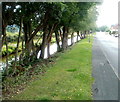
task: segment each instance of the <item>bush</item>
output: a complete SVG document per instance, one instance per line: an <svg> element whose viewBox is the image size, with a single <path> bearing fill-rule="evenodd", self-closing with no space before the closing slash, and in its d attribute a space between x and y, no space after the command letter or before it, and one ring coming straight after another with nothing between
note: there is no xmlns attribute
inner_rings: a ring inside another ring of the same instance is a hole
<svg viewBox="0 0 120 102"><path fill-rule="evenodd" d="M113 31L112 34L117 34L118 32L117 31Z"/></svg>

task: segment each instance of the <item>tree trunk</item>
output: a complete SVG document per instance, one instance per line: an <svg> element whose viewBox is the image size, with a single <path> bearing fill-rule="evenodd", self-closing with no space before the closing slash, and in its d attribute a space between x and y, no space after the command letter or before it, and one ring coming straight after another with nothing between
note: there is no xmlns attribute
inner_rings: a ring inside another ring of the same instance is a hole
<svg viewBox="0 0 120 102"><path fill-rule="evenodd" d="M7 72L8 68L8 46L7 35L5 38L6 51L6 67L5 71L6 69L6 73L8 76L8 70Z"/></svg>
<svg viewBox="0 0 120 102"><path fill-rule="evenodd" d="M90 42L90 31L88 29L88 34L89 38L88 36L89 40L89 44Z"/></svg>
<svg viewBox="0 0 120 102"><path fill-rule="evenodd" d="M46 30L48 29L45 29L44 33L43 34L43 38L41 47L41 51L40 58L43 59L44 59L45 48L47 43L48 30L47 32Z"/></svg>
<svg viewBox="0 0 120 102"><path fill-rule="evenodd" d="M25 22L24 20L23 24L24 26L24 30L25 44L25 52L26 56L31 56L29 55L33 54L34 50L35 50L34 47L33 39L32 38L29 42L30 35L31 37L32 28L31 21ZM31 53L31 52L32 52L33 53Z"/></svg>
<svg viewBox="0 0 120 102"><path fill-rule="evenodd" d="M23 26L24 34L25 46L27 44L28 38L28 29L27 25L25 21L23 21Z"/></svg>
<svg viewBox="0 0 120 102"><path fill-rule="evenodd" d="M78 41L79 31L77 31L77 43Z"/></svg>
<svg viewBox="0 0 120 102"><path fill-rule="evenodd" d="M43 36L43 38L41 47L41 51L40 58L44 59L45 46L46 46L47 35L44 31Z"/></svg>
<svg viewBox="0 0 120 102"><path fill-rule="evenodd" d="M8 43L6 33L7 21L5 18L2 20L2 36L3 34L2 40L2 44L1 49L3 45L5 42L6 48L6 55L7 53L6 58L6 73L8 69ZM7 74L8 74L8 73L7 72Z"/></svg>
<svg viewBox="0 0 120 102"><path fill-rule="evenodd" d="M41 45L37 48L36 49L35 53L36 59L39 52L41 49Z"/></svg>
<svg viewBox="0 0 120 102"><path fill-rule="evenodd" d="M6 33L7 21L5 24L5 20L2 20L2 42L1 49L5 41L6 37Z"/></svg>
<svg viewBox="0 0 120 102"><path fill-rule="evenodd" d="M6 33L5 28L1 28L3 29L2 34L3 32L2 36L3 34L2 39L2 43L1 47L2 47L5 41L6 37L5 31Z"/></svg>
<svg viewBox="0 0 120 102"><path fill-rule="evenodd" d="M55 24L53 24L50 31L49 32L48 36L47 37L47 42L48 40L47 47L47 54L49 59L50 57L50 45L52 37L52 35L57 25L57 23Z"/></svg>
<svg viewBox="0 0 120 102"><path fill-rule="evenodd" d="M62 45L62 49L65 50L67 49L68 44L67 40L68 42L68 28L64 26L63 29L63 34Z"/></svg>
<svg viewBox="0 0 120 102"><path fill-rule="evenodd" d="M72 32L71 37L71 45L75 44L74 43L74 32Z"/></svg>
<svg viewBox="0 0 120 102"><path fill-rule="evenodd" d="M80 39L82 39L82 30L80 34Z"/></svg>
<svg viewBox="0 0 120 102"><path fill-rule="evenodd" d="M34 57L35 55L37 60L37 56L39 52L41 49L41 43L38 47L38 43L42 37L42 34L36 43L34 54Z"/></svg>
<svg viewBox="0 0 120 102"><path fill-rule="evenodd" d="M55 31L55 34L57 46L57 51L59 52L61 48L60 49L60 44L59 41L60 43L59 35L58 31Z"/></svg>
<svg viewBox="0 0 120 102"><path fill-rule="evenodd" d="M19 59L19 63L22 61L24 49L24 39L22 37L22 53L20 55Z"/></svg>
<svg viewBox="0 0 120 102"><path fill-rule="evenodd" d="M28 41L29 43L32 39L33 40L34 37L37 33L43 26L44 25L39 24L34 31L30 36Z"/></svg>
<svg viewBox="0 0 120 102"><path fill-rule="evenodd" d="M31 51L34 56L34 54L35 48L34 43L32 38L30 42L29 39L30 39L32 32L32 22L30 20L28 23L28 26L29 38L27 42L28 43L28 47L30 55L31 55Z"/></svg>
<svg viewBox="0 0 120 102"><path fill-rule="evenodd" d="M50 44L52 36L51 31L50 31L47 37L47 57L50 58Z"/></svg>
<svg viewBox="0 0 120 102"><path fill-rule="evenodd" d="M46 12L44 18L41 23L42 24L39 24L31 35L28 41L28 43L31 41L40 29L45 28L43 27L47 25L47 22L49 18L49 12L48 14L49 10L50 9L46 10Z"/></svg>
<svg viewBox="0 0 120 102"><path fill-rule="evenodd" d="M82 40L84 36L82 35L84 35L82 31L81 34L81 38Z"/></svg>
<svg viewBox="0 0 120 102"><path fill-rule="evenodd" d="M86 38L86 31L84 31L84 38Z"/></svg>
<svg viewBox="0 0 120 102"><path fill-rule="evenodd" d="M20 23L19 36L18 37L16 50L15 57L14 69L16 66L17 58L18 54L18 50L19 46L20 38L22 30L22 21L23 23L22 19L21 17Z"/></svg>
<svg viewBox="0 0 120 102"><path fill-rule="evenodd" d="M50 58L50 42L48 42L47 45L47 57Z"/></svg>
<svg viewBox="0 0 120 102"><path fill-rule="evenodd" d="M61 29L59 29L61 41L62 41L63 37L62 34Z"/></svg>

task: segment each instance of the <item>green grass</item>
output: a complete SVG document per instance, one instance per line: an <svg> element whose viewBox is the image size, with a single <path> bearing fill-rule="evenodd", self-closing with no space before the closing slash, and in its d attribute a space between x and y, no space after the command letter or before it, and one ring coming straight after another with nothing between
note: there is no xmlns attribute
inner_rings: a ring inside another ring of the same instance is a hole
<svg viewBox="0 0 120 102"><path fill-rule="evenodd" d="M53 66L49 67L47 71L44 75L45 76L37 76L39 77L35 80L29 83L25 90L21 92L17 92L19 93L10 99L15 100L56 100L92 100L92 85L93 81L92 72L92 42L90 43L88 43L88 38L80 41L80 42L73 46L71 50L70 49L66 51L57 58L55 63ZM92 38L91 40L93 40Z"/></svg>
<svg viewBox="0 0 120 102"><path fill-rule="evenodd" d="M6 45L3 45L2 50L2 56L6 56L8 54L8 55L14 52L15 52L15 51L17 44L16 42L10 42L12 43L8 43L8 53L7 53L6 49ZM19 50L22 50L22 42L20 42L19 45Z"/></svg>

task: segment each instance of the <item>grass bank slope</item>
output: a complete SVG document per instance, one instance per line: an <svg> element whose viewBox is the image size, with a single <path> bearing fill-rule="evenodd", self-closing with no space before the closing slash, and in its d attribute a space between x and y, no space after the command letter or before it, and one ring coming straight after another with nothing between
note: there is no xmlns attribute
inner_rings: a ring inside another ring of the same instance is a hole
<svg viewBox="0 0 120 102"><path fill-rule="evenodd" d="M92 85L93 81L92 74L92 38L90 43L88 42L88 38L81 40L80 42L75 45L70 48L72 49L67 50L65 53L61 54L60 55L57 59L54 65L50 67L44 75L45 76L39 77L38 78L38 79L30 83L29 84L24 91L21 92L12 98L12 100L92 100Z"/></svg>

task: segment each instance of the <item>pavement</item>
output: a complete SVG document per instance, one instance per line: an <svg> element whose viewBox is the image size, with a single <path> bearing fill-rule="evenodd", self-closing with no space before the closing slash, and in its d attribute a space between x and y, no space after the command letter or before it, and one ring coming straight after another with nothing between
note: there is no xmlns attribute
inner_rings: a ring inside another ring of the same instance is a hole
<svg viewBox="0 0 120 102"><path fill-rule="evenodd" d="M92 91L93 89L93 96L94 100L118 100L118 97L120 100L120 96L118 94L118 84L119 80L112 67L110 63L106 57L103 51L103 47L100 45L100 41L97 36L96 38L95 36L93 46L92 62L93 66L93 73L92 73L95 80L93 86Z"/></svg>

